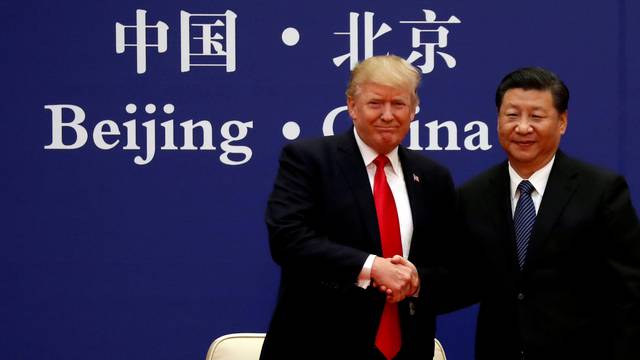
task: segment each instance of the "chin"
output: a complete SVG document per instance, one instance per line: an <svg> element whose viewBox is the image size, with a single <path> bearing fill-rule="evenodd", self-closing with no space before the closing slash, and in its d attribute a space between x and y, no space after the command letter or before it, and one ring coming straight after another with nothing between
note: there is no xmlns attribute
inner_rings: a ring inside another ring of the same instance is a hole
<svg viewBox="0 0 640 360"><path fill-rule="evenodd" d="M391 136L380 136L378 140L379 145L382 146L389 146L392 148L393 148L396 141L395 137Z"/></svg>
<svg viewBox="0 0 640 360"><path fill-rule="evenodd" d="M510 152L509 150L509 155L514 158L520 160L525 160L529 159L530 160L536 157L537 154L533 151L530 150L532 149L524 150L523 150L519 148L512 148Z"/></svg>

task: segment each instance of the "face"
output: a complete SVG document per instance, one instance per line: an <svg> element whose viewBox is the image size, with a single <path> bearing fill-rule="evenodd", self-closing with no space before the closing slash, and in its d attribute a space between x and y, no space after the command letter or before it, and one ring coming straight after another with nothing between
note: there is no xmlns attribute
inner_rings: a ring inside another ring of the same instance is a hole
<svg viewBox="0 0 640 360"><path fill-rule="evenodd" d="M400 89L373 83L366 83L359 86L359 91L347 101L349 112L359 136L366 144L380 154L387 154L401 143L408 131L411 122L415 115L415 106L411 92L405 89Z"/></svg>
<svg viewBox="0 0 640 360"><path fill-rule="evenodd" d="M559 113L554 106L551 92L547 90L526 90L518 88L507 90L504 95L498 116L498 132L500 144L504 148L513 167L522 177L527 178L534 172L544 166L553 156L558 148L561 137L566 132L567 122L567 112Z"/></svg>

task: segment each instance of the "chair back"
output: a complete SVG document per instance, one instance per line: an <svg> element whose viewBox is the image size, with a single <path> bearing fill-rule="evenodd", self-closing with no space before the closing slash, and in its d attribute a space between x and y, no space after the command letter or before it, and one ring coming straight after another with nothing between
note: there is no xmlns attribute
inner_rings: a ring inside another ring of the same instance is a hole
<svg viewBox="0 0 640 360"><path fill-rule="evenodd" d="M441 343L436 339L434 339L434 356L433 360L446 360L444 349Z"/></svg>
<svg viewBox="0 0 640 360"><path fill-rule="evenodd" d="M259 360L260 355L265 336L265 333L235 333L233 334L223 335L214 340L210 346L205 360Z"/></svg>
<svg viewBox="0 0 640 360"><path fill-rule="evenodd" d="M235 333L221 336L214 340L207 353L206 360L259 360L260 354L266 333ZM436 339L434 339L434 356L433 360L446 360L445 352L441 343Z"/></svg>

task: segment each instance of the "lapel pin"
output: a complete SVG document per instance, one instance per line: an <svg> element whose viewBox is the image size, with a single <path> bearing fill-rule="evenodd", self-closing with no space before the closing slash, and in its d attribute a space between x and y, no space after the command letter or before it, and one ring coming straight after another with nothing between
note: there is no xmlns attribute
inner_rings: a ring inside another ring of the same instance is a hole
<svg viewBox="0 0 640 360"><path fill-rule="evenodd" d="M411 174L413 175L413 180L416 182L420 182L420 178L415 174Z"/></svg>

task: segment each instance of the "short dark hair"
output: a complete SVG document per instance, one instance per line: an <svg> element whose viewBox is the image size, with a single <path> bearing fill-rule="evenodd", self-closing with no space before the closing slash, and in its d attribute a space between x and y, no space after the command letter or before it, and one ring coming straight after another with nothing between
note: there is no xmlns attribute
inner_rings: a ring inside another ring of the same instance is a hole
<svg viewBox="0 0 640 360"><path fill-rule="evenodd" d="M495 101L497 109L499 110L505 93L511 89L518 88L526 90L549 90L553 98L554 106L559 113L563 113L568 109L569 95L569 90L561 79L557 75L550 71L541 67L528 67L518 69L510 73L503 78L498 87L496 92Z"/></svg>

